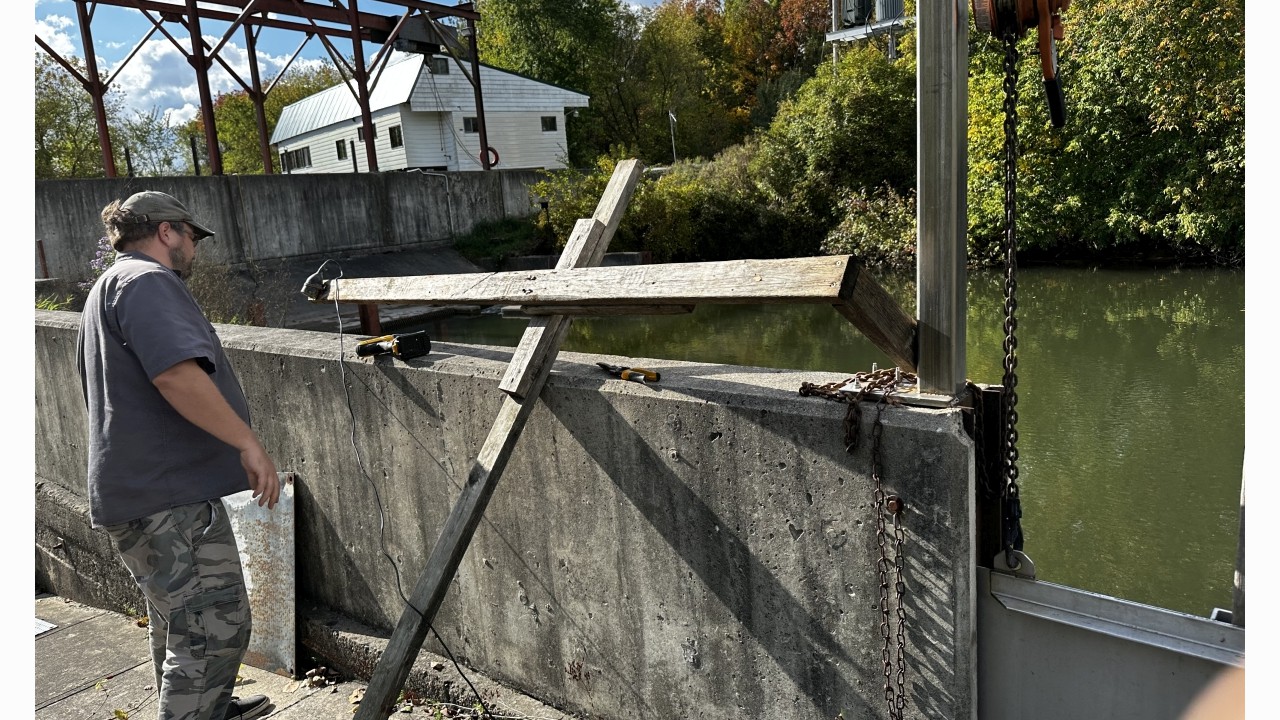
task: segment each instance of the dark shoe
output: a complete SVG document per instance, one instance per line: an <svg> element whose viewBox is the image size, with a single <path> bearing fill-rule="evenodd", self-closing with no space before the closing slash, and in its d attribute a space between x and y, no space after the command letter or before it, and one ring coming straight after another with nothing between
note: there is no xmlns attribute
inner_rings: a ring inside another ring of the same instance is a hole
<svg viewBox="0 0 1280 720"><path fill-rule="evenodd" d="M233 697L225 716L225 720L250 720L265 714L271 704L268 698L264 695L254 695L244 698Z"/></svg>

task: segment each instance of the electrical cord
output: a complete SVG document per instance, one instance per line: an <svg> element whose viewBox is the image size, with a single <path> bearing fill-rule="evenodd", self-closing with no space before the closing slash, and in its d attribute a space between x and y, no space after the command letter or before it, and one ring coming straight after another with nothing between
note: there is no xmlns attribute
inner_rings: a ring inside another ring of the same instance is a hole
<svg viewBox="0 0 1280 720"><path fill-rule="evenodd" d="M378 510L380 543L383 555L392 567L395 575L397 590L405 605L413 609L424 620L426 614L414 605L406 595L403 589L399 568L387 547L385 535L386 517L378 489L368 472L356 441L356 418L353 407L349 387L346 381L345 334L343 330L338 301L335 295L334 303L335 315L338 321L340 378L343 385L347 408L351 419L351 432L350 439L360 472L373 490ZM476 697L483 711L483 717L494 717L478 691L463 671L450 649L434 626L428 622L428 627L442 646L456 670L466 683ZM343 277L341 267L335 263L338 268L336 279ZM317 275L332 261L326 260Z"/></svg>

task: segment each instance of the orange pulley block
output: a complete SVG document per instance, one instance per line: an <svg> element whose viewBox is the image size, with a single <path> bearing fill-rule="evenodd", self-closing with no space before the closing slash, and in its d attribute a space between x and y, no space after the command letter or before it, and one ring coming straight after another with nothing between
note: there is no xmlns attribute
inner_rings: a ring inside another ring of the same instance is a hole
<svg viewBox="0 0 1280 720"><path fill-rule="evenodd" d="M1066 119L1065 98L1058 70L1056 42L1062 40L1064 36L1060 13L1070 5L1071 0L970 0L976 27L981 31L1000 37L1011 31L1015 37L1020 37L1033 27L1038 29L1038 46L1051 122L1056 127L1064 127Z"/></svg>

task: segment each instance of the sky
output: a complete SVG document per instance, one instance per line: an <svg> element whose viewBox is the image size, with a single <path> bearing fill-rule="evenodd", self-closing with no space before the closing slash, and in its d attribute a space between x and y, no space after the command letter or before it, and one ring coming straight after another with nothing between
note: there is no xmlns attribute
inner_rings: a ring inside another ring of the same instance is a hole
<svg viewBox="0 0 1280 720"><path fill-rule="evenodd" d="M182 124L199 113L199 95L194 72L183 56L164 35L156 31L136 55L126 63L111 85L120 91L127 108L148 113L155 109L169 113L173 124ZM97 5L91 25L95 53L101 70L111 77L153 26L145 15L137 9ZM71 0L35 0L35 34L61 56L84 57L75 5ZM259 71L264 82L278 73L306 36L291 30L264 28L258 38ZM237 30L219 54L246 83L250 79L243 30ZM291 67L330 60L325 48L318 37L309 40ZM240 91L241 86L215 62L210 71L211 94ZM360 11L395 16L403 15L404 7L374 0L359 0ZM215 47L229 26L227 22L202 21L202 32ZM187 32L176 24L165 24L172 35L189 47ZM333 43L344 56L352 53L351 41L337 40ZM366 62L371 61L379 46L365 45ZM632 5L655 6L660 0L636 0ZM436 0L445 5L457 4L452 0Z"/></svg>

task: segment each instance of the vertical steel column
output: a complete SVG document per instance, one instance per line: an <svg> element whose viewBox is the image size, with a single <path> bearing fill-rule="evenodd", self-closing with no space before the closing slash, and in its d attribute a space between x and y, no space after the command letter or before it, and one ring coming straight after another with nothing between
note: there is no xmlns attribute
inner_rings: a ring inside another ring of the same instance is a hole
<svg viewBox="0 0 1280 720"><path fill-rule="evenodd" d="M197 0L186 0L187 13L192 46L189 61L195 70L201 105L201 110L206 146L208 154L210 174L216 176L223 174L214 116L213 102L208 79L208 69L212 61L205 55L204 44L200 27L200 18Z"/></svg>
<svg viewBox="0 0 1280 720"><path fill-rule="evenodd" d="M348 4L349 23L351 28L354 60L354 68L353 72L357 85L357 98L360 108L368 172L378 172L373 123L369 106L368 75L365 63L360 19L356 0L350 0Z"/></svg>
<svg viewBox="0 0 1280 720"><path fill-rule="evenodd" d="M468 18L467 23L469 39L469 49L471 57L472 79L477 115L480 146L480 157L483 170L491 170L491 164L489 158L489 145L487 139L487 125L483 103L481 80L481 71L478 59L478 49L475 20Z"/></svg>
<svg viewBox="0 0 1280 720"><path fill-rule="evenodd" d="M968 0L920 0L918 7L917 65L918 187L917 193L918 255L917 265L918 375L922 392L957 396L966 383L966 330L967 146Z"/></svg>
<svg viewBox="0 0 1280 720"><path fill-rule="evenodd" d="M91 84L86 88L93 101L104 170L106 177L113 178L117 176L107 119L104 98L106 90L98 70L90 26L91 18L87 10L85 0L76 0L77 18L80 29L86 69L86 80Z"/></svg>
<svg viewBox="0 0 1280 720"><path fill-rule="evenodd" d="M256 54L256 37L251 26L246 22L244 30L251 77L252 89L250 95L254 106L256 123L263 166L264 174L273 174L273 159L267 133L267 122L264 108L266 97L262 90L259 69Z"/></svg>

